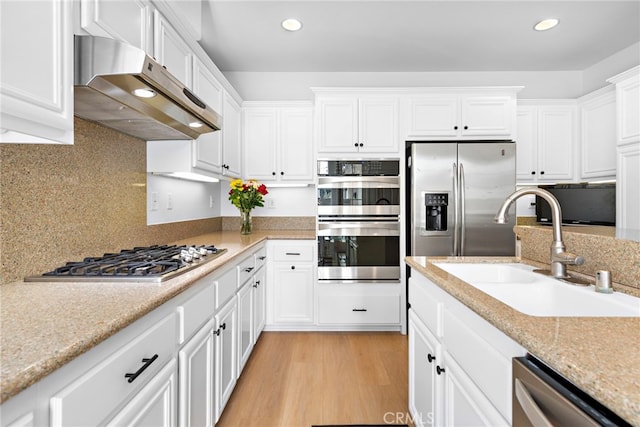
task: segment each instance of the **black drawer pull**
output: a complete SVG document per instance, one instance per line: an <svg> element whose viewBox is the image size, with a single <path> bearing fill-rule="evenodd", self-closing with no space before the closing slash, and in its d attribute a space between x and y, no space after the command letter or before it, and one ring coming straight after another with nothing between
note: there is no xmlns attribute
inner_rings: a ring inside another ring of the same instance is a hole
<svg viewBox="0 0 640 427"><path fill-rule="evenodd" d="M427 358L430 364L433 360L437 359L434 357L436 356L431 355L429 352Z"/></svg>
<svg viewBox="0 0 640 427"><path fill-rule="evenodd" d="M445 372L445 369L440 367L438 364L436 367L437 374L440 375Z"/></svg>
<svg viewBox="0 0 640 427"><path fill-rule="evenodd" d="M245 272L249 273L255 268L253 267L248 267L244 269Z"/></svg>
<svg viewBox="0 0 640 427"><path fill-rule="evenodd" d="M266 259L266 256L262 256L258 257L258 259L262 261Z"/></svg>
<svg viewBox="0 0 640 427"><path fill-rule="evenodd" d="M288 256L299 256L302 255L298 252L286 252L285 254Z"/></svg>
<svg viewBox="0 0 640 427"><path fill-rule="evenodd" d="M220 328L219 328L215 330L214 333L217 337L218 336L220 335Z"/></svg>
<svg viewBox="0 0 640 427"><path fill-rule="evenodd" d="M355 308L351 311L356 312L365 312L368 310L365 308Z"/></svg>
<svg viewBox="0 0 640 427"><path fill-rule="evenodd" d="M139 370L134 373L127 373L124 375L128 382L131 383L144 371L158 358L158 354L155 354L153 357L149 358L143 358L142 361L144 364Z"/></svg>
<svg viewBox="0 0 640 427"><path fill-rule="evenodd" d="M226 328L226 322L222 324L221 327L224 331Z"/></svg>
<svg viewBox="0 0 640 427"><path fill-rule="evenodd" d="M260 285L260 281L258 280L254 283L253 287L256 288Z"/></svg>

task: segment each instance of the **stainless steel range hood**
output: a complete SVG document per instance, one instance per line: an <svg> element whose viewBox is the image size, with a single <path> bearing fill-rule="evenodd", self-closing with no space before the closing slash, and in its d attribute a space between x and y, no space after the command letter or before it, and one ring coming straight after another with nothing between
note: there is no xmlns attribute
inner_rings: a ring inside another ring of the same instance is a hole
<svg viewBox="0 0 640 427"><path fill-rule="evenodd" d="M199 135L220 130L221 117L192 93L177 79L168 72L165 68L136 47L108 38L75 35L74 114L78 117L96 122L129 135L146 140L197 139Z"/></svg>

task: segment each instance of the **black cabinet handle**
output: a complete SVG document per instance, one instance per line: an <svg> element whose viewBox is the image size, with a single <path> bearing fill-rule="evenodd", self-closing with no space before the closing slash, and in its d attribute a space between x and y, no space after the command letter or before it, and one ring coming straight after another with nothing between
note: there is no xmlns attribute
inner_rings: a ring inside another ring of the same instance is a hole
<svg viewBox="0 0 640 427"><path fill-rule="evenodd" d="M273 170L272 175L275 176L276 174L275 170L274 172Z"/></svg>
<svg viewBox="0 0 640 427"><path fill-rule="evenodd" d="M543 174L546 172L542 171L540 173L541 175L545 175Z"/></svg>
<svg viewBox="0 0 640 427"><path fill-rule="evenodd" d="M360 142L359 147L363 147L363 145L365 144L361 143Z"/></svg>
<svg viewBox="0 0 640 427"><path fill-rule="evenodd" d="M354 146L357 147L358 147L358 143L354 143Z"/></svg>
<svg viewBox="0 0 640 427"><path fill-rule="evenodd" d="M219 336L221 331L220 332L220 328L219 328L215 330L214 333L216 336Z"/></svg>
<svg viewBox="0 0 640 427"><path fill-rule="evenodd" d="M282 177L284 175L284 171L282 171L280 173Z"/></svg>
<svg viewBox="0 0 640 427"><path fill-rule="evenodd" d="M249 273L255 268L253 267L248 267L244 269L245 272Z"/></svg>
<svg viewBox="0 0 640 427"><path fill-rule="evenodd" d="M286 252L285 255L290 256L299 256L302 255L298 252Z"/></svg>
<svg viewBox="0 0 640 427"><path fill-rule="evenodd" d="M293 264L291 267L292 270L295 270L295 266Z"/></svg>
<svg viewBox="0 0 640 427"><path fill-rule="evenodd" d="M445 372L445 369L440 367L438 364L436 367L437 374L440 375Z"/></svg>
<svg viewBox="0 0 640 427"><path fill-rule="evenodd" d="M261 261L266 259L266 256L262 256L258 257L259 261L260 259Z"/></svg>
<svg viewBox="0 0 640 427"><path fill-rule="evenodd" d="M533 171L532 170L531 175L535 175L536 173L537 172Z"/></svg>
<svg viewBox="0 0 640 427"><path fill-rule="evenodd" d="M131 383L144 371L158 358L158 354L155 354L153 357L149 358L143 358L142 361L144 364L139 370L134 373L127 373L124 375L128 382Z"/></svg>
<svg viewBox="0 0 640 427"><path fill-rule="evenodd" d="M463 129L466 130L468 129L468 126L465 125Z"/></svg>
<svg viewBox="0 0 640 427"><path fill-rule="evenodd" d="M427 358L430 364L433 360L437 359L434 357L436 356L431 355L429 352Z"/></svg>
<svg viewBox="0 0 640 427"><path fill-rule="evenodd" d="M256 281L253 286L255 288L257 288L259 286L260 282L261 281Z"/></svg>
<svg viewBox="0 0 640 427"><path fill-rule="evenodd" d="M222 324L221 327L224 331L226 328L226 322Z"/></svg>
<svg viewBox="0 0 640 427"><path fill-rule="evenodd" d="M368 310L365 308L360 308L362 309L355 308L351 311L356 312L365 312Z"/></svg>
<svg viewBox="0 0 640 427"><path fill-rule="evenodd" d="M456 126L458 125L454 126L454 130L458 130L458 126Z"/></svg>

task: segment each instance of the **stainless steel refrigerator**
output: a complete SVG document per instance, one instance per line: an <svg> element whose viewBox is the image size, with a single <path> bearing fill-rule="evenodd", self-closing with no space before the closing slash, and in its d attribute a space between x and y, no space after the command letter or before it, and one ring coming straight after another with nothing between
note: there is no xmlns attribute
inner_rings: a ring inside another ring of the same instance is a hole
<svg viewBox="0 0 640 427"><path fill-rule="evenodd" d="M408 249L411 256L511 256L515 254L514 215L510 215L511 223L507 225L494 224L493 218L505 198L515 190L515 172L516 148L514 142L415 142L409 146L407 163L410 193L408 197L411 216L408 238Z"/></svg>

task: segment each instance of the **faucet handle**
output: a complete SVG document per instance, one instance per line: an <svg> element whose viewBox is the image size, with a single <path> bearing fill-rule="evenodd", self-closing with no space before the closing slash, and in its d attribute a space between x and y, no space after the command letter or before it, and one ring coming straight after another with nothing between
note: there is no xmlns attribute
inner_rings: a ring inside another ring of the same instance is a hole
<svg viewBox="0 0 640 427"><path fill-rule="evenodd" d="M574 265L583 265L585 261L584 257L572 253L566 252L561 252L552 256L552 261L561 262L559 263Z"/></svg>

